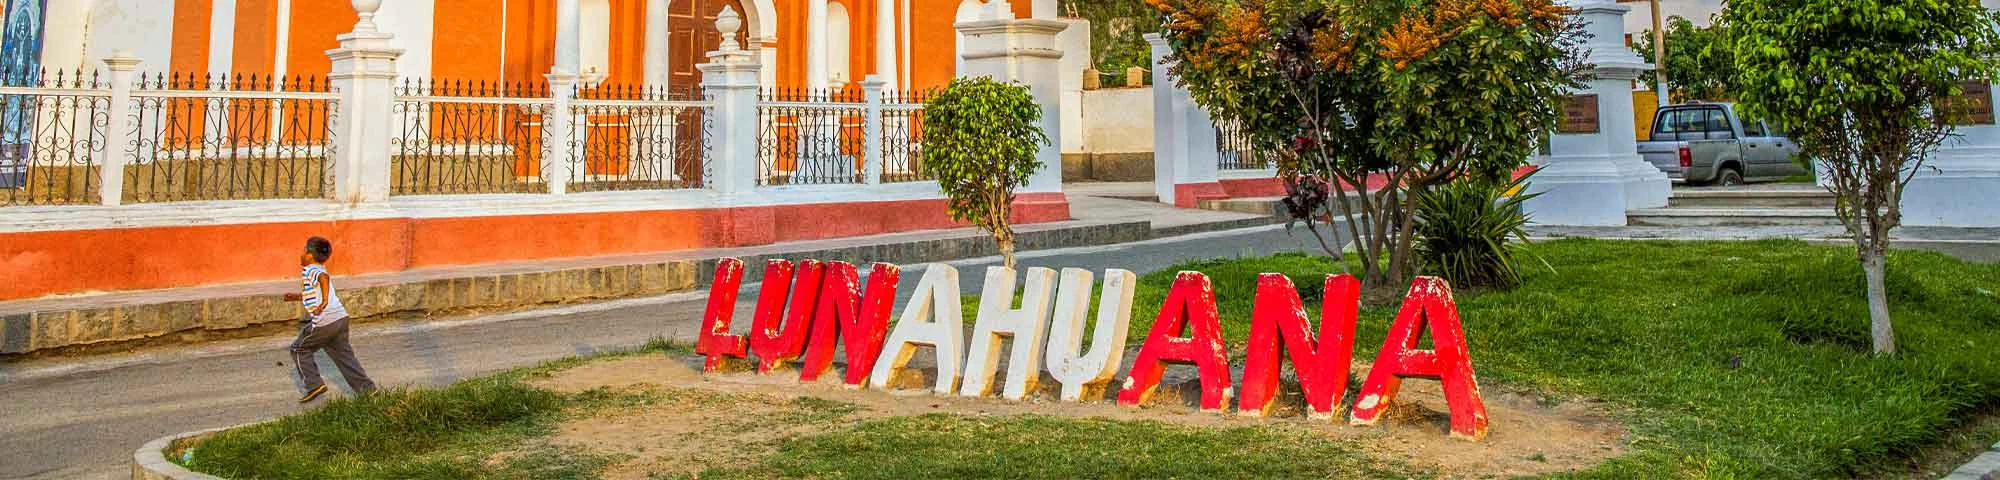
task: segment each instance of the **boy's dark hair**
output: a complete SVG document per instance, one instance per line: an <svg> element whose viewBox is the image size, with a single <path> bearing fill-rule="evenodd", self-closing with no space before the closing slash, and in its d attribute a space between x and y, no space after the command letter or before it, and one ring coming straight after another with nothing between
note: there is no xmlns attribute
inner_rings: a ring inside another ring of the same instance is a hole
<svg viewBox="0 0 2000 480"><path fill-rule="evenodd" d="M308 239L306 243L306 252L311 255L315 262L323 263L330 258L332 251L332 247L330 241L320 237L315 236Z"/></svg>

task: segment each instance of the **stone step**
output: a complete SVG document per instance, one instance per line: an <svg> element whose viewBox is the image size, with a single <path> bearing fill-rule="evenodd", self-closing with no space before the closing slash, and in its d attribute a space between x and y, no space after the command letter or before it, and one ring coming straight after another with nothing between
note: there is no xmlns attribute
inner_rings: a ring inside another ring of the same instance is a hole
<svg viewBox="0 0 2000 480"><path fill-rule="evenodd" d="M1816 188L1792 189L1684 189L1676 190L1670 200L1669 207L1710 208L1789 208L1793 207L1834 208L1837 199L1829 192Z"/></svg>
<svg viewBox="0 0 2000 480"><path fill-rule="evenodd" d="M1761 207L1757 208L1672 208L1635 210L1628 212L1628 223L1637 226L1697 227L1702 226L1837 226L1841 223L1832 208L1776 207Z"/></svg>

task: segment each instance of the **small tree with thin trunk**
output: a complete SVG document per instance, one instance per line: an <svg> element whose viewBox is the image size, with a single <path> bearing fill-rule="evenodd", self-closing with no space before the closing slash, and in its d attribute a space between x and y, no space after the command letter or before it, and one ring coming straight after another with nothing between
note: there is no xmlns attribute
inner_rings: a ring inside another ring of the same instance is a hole
<svg viewBox="0 0 2000 480"><path fill-rule="evenodd" d="M1022 85L998 82L986 77L957 79L924 104L923 123L925 142L922 160L923 167L936 176L942 190L949 198L949 211L954 219L970 222L992 234L1008 268L1015 267L1014 234L1010 220L1015 190L1028 182L1029 177L1045 166L1037 159L1037 151L1051 142L1039 126L1043 112L1028 89Z"/></svg>
<svg viewBox="0 0 2000 480"><path fill-rule="evenodd" d="M1854 243L1865 274L1874 352L1893 355L1895 346L1885 287L1886 256L1892 230L1900 225L1900 203L1906 186L1940 144L1954 135L1952 97L1961 93L1960 81L1991 81L2000 67L2000 35L1995 32L1996 15L1983 8L1977 0L1733 0L1725 16L1736 40L1736 86L1741 106L1750 114L1788 125L1804 156L1822 164L1829 188L1838 197L1837 212Z"/></svg>

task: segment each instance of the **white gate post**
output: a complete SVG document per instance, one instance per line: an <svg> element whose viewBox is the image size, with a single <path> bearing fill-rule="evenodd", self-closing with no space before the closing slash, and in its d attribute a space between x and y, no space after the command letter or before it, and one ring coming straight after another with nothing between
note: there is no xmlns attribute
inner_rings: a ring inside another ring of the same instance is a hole
<svg viewBox="0 0 2000 480"><path fill-rule="evenodd" d="M1006 0L996 0L988 4L988 11L983 19L959 23L954 26L965 36L963 57L968 76L986 76L1000 82L1018 82L1029 89L1043 113L1039 127L1051 139L1051 144L1039 146L1036 157L1044 166L1032 175L1017 197L1017 205L1036 204L1060 209L1062 218L1068 218L1068 203L1062 192L1062 165L1061 150L1063 131L1060 62L1064 55L1058 44L1058 35L1070 25L1057 20L1012 18L1011 5Z"/></svg>
<svg viewBox="0 0 2000 480"><path fill-rule="evenodd" d="M883 123L882 119L884 96L884 91L888 82L876 75L868 75L861 84L865 100L863 126L864 184L880 184L884 166Z"/></svg>
<svg viewBox="0 0 2000 480"><path fill-rule="evenodd" d="M566 195L574 159L579 158L580 149L578 130L572 111L572 103L576 93L579 79L577 75L558 66L545 76L552 96L551 108L544 116L543 127L547 154L543 156L542 166L543 178L548 193L555 195Z"/></svg>
<svg viewBox="0 0 2000 480"><path fill-rule="evenodd" d="M715 143L706 158L714 175L706 180L713 190L724 196L750 192L756 188L759 162L758 131L762 127L758 112L758 96L760 85L760 64L734 38L742 26L742 18L732 7L725 7L716 23L723 40L717 51L708 54L710 62L696 66L703 74L703 90L709 95L711 110L705 121L712 122Z"/></svg>
<svg viewBox="0 0 2000 480"><path fill-rule="evenodd" d="M1190 94L1176 82L1170 73L1172 66L1166 59L1173 52L1165 38L1157 34L1148 34L1144 37L1152 47L1152 65L1155 126L1154 148L1155 192L1160 202L1188 208L1196 207L1201 199L1226 197L1219 180L1219 155L1216 150L1217 132L1207 112L1193 102Z"/></svg>
<svg viewBox="0 0 2000 480"><path fill-rule="evenodd" d="M112 57L102 60L110 71L111 93L107 123L105 151L100 164L99 190L102 205L115 206L121 203L125 177L124 166L128 160L125 148L131 145L134 149L132 115L135 110L131 98L136 68L140 61L125 50L118 50Z"/></svg>
<svg viewBox="0 0 2000 480"><path fill-rule="evenodd" d="M1551 138L1549 155L1543 159L1543 168L1530 183L1529 191L1542 194L1526 202L1524 208L1532 213L1534 224L1552 225L1624 226L1628 209L1664 206L1671 185L1664 175L1638 155L1631 103L1631 79L1653 67L1619 43L1623 26L1622 16L1631 8L1601 0L1593 0L1577 6L1578 15L1595 38L1588 45L1588 62L1594 64L1597 78L1588 83L1588 93L1594 95L1598 114L1595 132L1559 133ZM1643 164L1652 174L1634 170Z"/></svg>
<svg viewBox="0 0 2000 480"><path fill-rule="evenodd" d="M352 32L337 37L341 47L327 52L331 62L330 84L339 94L338 113L332 133L334 200L344 203L372 202L388 199L390 189L392 108L395 92L396 60L404 50L391 48L392 34L378 31L373 19L383 0L352 0L359 19Z"/></svg>

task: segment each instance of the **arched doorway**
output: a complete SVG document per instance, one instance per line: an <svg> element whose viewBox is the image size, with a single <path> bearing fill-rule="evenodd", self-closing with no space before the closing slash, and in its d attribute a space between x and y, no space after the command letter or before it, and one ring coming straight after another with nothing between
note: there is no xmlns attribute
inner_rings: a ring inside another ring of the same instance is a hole
<svg viewBox="0 0 2000 480"><path fill-rule="evenodd" d="M690 91L702 81L702 73L694 66L706 62L707 54L719 48L722 39L715 22L726 5L742 15L745 10L740 0L673 0L668 10L669 40L669 85L676 91ZM745 49L749 47L747 31L738 31L737 40Z"/></svg>

